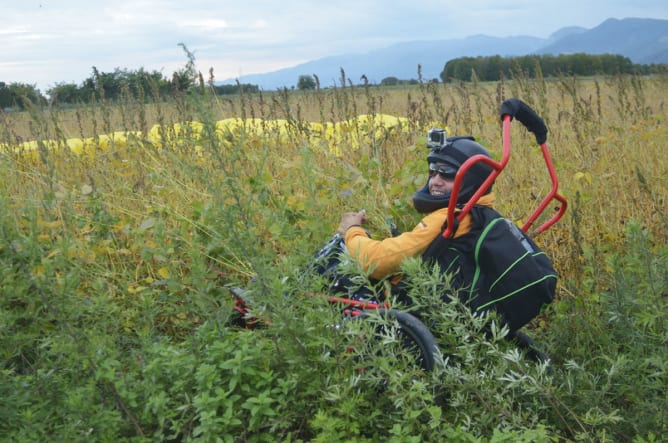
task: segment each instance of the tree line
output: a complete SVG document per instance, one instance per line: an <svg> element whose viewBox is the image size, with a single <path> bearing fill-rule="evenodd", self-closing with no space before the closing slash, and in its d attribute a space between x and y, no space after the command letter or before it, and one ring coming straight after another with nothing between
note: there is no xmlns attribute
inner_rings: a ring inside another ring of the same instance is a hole
<svg viewBox="0 0 668 443"><path fill-rule="evenodd" d="M39 104L72 105L89 103L102 99L114 101L127 97L144 101L158 100L189 91L203 91L208 88L219 95L260 92L259 85L241 84L216 85L212 79L205 81L201 73L196 71L192 57L185 67L174 72L170 78L166 78L160 71L130 70L117 68L112 72L102 72L93 67L93 73L80 84L70 83L59 83L46 91L48 99L33 85L21 83L5 83L0 80L0 109L25 109L28 103ZM519 75L526 77L553 77L567 75L583 76L600 75L633 74L644 75L667 71L666 65L644 65L634 64L627 57L612 54L594 55L580 53L576 54L546 55L532 55L513 57L492 56L462 57L448 61L440 75L441 82L475 80L494 81ZM312 75L300 75L297 84L299 90L316 89L316 82ZM402 80L391 76L383 79L379 86L411 85L419 82L416 80ZM438 83L438 78L429 81Z"/></svg>
<svg viewBox="0 0 668 443"><path fill-rule="evenodd" d="M666 71L666 65L641 65L632 63L629 58L619 55L610 54L594 55L582 53L575 54L547 55L532 55L513 57L492 56L462 57L450 60L445 65L440 77L443 82L456 80L461 81L471 81L475 73L476 80L485 81L497 81L503 78L510 78L519 74L525 77L533 78L538 76L553 77L566 75L571 76L611 75L624 74L637 74L644 75Z"/></svg>
<svg viewBox="0 0 668 443"><path fill-rule="evenodd" d="M189 65L173 73L171 78L167 78L159 71L147 71L142 68L134 70L116 68L113 72L102 72L93 66L91 75L79 84L73 83L58 83L46 91L46 96L33 85L17 82L8 84L0 80L0 109L25 109L29 103L40 105L52 104L59 105L70 105L90 103L101 99L116 101L126 97L143 101L159 100L185 92L210 88L219 95L255 92L259 91L259 86L248 84L216 85L211 81L205 82L201 73L195 71L193 66Z"/></svg>

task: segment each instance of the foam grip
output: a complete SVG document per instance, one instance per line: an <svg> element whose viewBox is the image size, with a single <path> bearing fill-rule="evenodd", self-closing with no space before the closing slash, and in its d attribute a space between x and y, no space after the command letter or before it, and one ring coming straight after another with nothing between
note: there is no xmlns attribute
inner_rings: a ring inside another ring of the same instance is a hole
<svg viewBox="0 0 668 443"><path fill-rule="evenodd" d="M511 98L504 101L501 107L500 113L501 119L506 115L516 119L522 123L529 131L533 133L538 144L541 145L546 142L548 130L542 118L530 107L525 103L520 100L515 98Z"/></svg>

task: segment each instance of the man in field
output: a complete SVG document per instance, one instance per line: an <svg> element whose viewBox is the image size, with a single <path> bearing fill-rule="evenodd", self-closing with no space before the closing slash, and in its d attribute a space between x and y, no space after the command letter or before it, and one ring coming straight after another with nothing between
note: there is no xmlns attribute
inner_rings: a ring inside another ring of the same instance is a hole
<svg viewBox="0 0 668 443"><path fill-rule="evenodd" d="M433 139L430 132L430 152L427 157L429 172L429 178L426 185L413 195L413 204L416 210L426 216L411 230L398 236L379 240L371 239L361 226L367 221L365 211L343 213L337 232L345 239L345 244L349 254L359 262L364 270L370 273L371 278L380 280L398 272L404 258L422 256L433 241L442 233L456 173L460 166L469 158L475 155L490 156L486 149L470 137L452 137L445 139L444 133L442 142ZM492 171L491 167L478 161L466 174L457 201L458 205L464 205L482 184ZM471 228L471 216L469 213L459 224L454 234L455 238L466 234ZM490 187L480 199L478 205L493 207L495 198Z"/></svg>
<svg viewBox="0 0 668 443"><path fill-rule="evenodd" d="M548 256L520 229L493 209L495 197L490 183L470 211L459 221L455 218L451 237L443 236L451 198L456 198L456 212L465 205L484 184L494 169L485 161L475 161L457 176L459 169L474 156L479 159L491 158L488 152L470 136L445 138L445 131L435 135L433 129L429 135L430 152L427 157L429 177L426 185L413 195L413 204L416 210L426 216L412 230L396 236L380 240L371 239L361 225L367 221L365 211L347 212L342 215L337 232L343 239L348 254L359 263L372 279L390 278L393 283L401 279L399 272L403 260L409 257L420 257L428 262L437 262L442 271L450 274L450 287L444 289L444 296L456 296L477 315L495 308L510 331L509 339L516 338L520 345L528 349L532 358L545 360L546 356L537 350L533 341L518 330L538 314L554 297L557 275ZM527 121L539 144L545 141L547 130L541 119L523 103L516 100L502 108L501 115L514 115L516 107L526 126ZM460 180L459 193L453 196L455 179ZM410 303L400 291L396 291L399 298Z"/></svg>

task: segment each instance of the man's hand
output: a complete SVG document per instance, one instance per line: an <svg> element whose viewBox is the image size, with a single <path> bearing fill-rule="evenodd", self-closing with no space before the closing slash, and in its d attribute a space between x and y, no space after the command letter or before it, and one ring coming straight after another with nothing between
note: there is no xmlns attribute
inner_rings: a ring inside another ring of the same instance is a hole
<svg viewBox="0 0 668 443"><path fill-rule="evenodd" d="M350 227L355 226L360 226L367 221L366 214L365 210L362 210L358 212L347 212L343 214L337 231L340 235L344 236L346 232Z"/></svg>

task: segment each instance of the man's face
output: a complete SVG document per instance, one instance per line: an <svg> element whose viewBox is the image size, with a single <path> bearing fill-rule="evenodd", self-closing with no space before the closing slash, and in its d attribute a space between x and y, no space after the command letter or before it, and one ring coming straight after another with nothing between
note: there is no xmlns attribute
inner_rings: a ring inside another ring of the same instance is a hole
<svg viewBox="0 0 668 443"><path fill-rule="evenodd" d="M428 184L429 191L431 195L446 195L452 192L454 181L454 175L446 173L445 163L438 162L430 165L430 178Z"/></svg>

